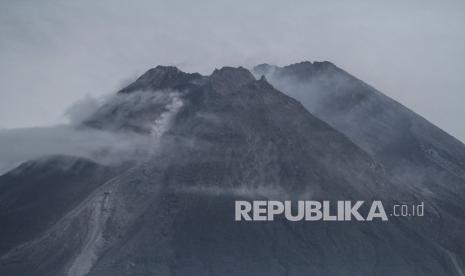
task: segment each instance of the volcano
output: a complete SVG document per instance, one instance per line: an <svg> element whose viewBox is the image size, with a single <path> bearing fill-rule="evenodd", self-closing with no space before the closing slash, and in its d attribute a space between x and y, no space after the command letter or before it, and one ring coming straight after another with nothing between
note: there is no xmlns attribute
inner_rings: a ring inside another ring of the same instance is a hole
<svg viewBox="0 0 465 276"><path fill-rule="evenodd" d="M245 68L224 67L207 76L183 72L172 66L156 66L120 91L76 127L80 131L94 129L114 133L134 133L149 138L150 143L139 149L140 158L118 164L101 164L93 160L74 156L49 156L26 162L0 177L0 275L96 275L465 275L465 208L462 204L465 193L465 146L418 115L329 62L304 62L284 67L265 64L255 67L252 73ZM279 216L273 221L235 221L235 204L237 200L249 201L258 200L381 201L386 205L425 202L424 217L389 217L389 221L289 221Z"/></svg>

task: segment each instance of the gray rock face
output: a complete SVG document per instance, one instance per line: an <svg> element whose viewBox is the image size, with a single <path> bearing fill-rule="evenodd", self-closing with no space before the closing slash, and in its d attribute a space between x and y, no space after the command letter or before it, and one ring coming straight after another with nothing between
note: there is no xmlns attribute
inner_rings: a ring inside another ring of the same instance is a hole
<svg viewBox="0 0 465 276"><path fill-rule="evenodd" d="M116 172L109 168L85 159L66 156L52 156L24 163L17 168L4 175L0 176L0 222L2 226L0 230L1 243L0 244L0 254L4 254L18 244L32 239L39 236L75 207L93 191L112 176Z"/></svg>
<svg viewBox="0 0 465 276"><path fill-rule="evenodd" d="M434 203L438 212L415 218L392 218L387 222L290 222L281 218L273 222L234 222L234 201L266 199L287 200L382 200L388 205L394 201L413 202L424 199L413 184L402 186L383 167L385 160L369 148L363 147L309 112L301 103L277 90L264 78L256 80L247 69L224 67L207 77L184 73L173 67L159 67L150 70L94 114L82 126L116 131L133 131L153 137L150 157L110 172L111 177L99 179L104 173L87 176L82 169L85 165L67 167L66 173L78 172L80 185L72 187L82 192L62 212L53 213L55 219L32 234L11 242L0 257L0 275L321 275L461 275L463 264L461 223L463 215L459 200L438 185ZM25 190L35 189L34 174L19 170L2 177L22 177ZM314 76L328 70L339 70L333 64L323 63L308 71ZM51 186L66 184L56 195L66 195L70 181L63 179L50 179ZM13 201L6 206L0 204L0 214L21 207L20 201ZM8 184L0 184L0 198L6 198L9 191ZM43 171L52 171L54 162L46 162ZM453 223L453 229L445 230L444 222ZM67 198L51 197L59 203ZM440 237L446 230L449 238Z"/></svg>

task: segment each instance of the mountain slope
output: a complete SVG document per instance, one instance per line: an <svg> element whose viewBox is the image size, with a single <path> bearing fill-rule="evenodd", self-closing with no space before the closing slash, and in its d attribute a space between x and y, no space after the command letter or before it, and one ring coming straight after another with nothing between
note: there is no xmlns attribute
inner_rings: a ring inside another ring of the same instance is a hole
<svg viewBox="0 0 465 276"><path fill-rule="evenodd" d="M254 72L259 75L265 75L275 87L301 101L310 112L328 123L345 134L358 145L370 153L387 161L392 154L396 159L398 153L407 156L406 149L411 153L410 159L422 159L426 158L459 177L464 178L465 174L465 145L405 107L329 62L304 62L281 67L264 64L255 67Z"/></svg>
<svg viewBox="0 0 465 276"><path fill-rule="evenodd" d="M456 235L463 227L465 209L462 203L465 196L465 145L429 122L417 114L329 62L302 62L283 67L279 67L266 64L255 66L254 71L256 75L265 75L274 86L289 95L301 101L310 112L343 133L355 143L374 157L382 165L393 185L393 189L400 190L408 189L408 193L415 194L417 198L422 199L428 204L431 213L453 214L451 218L446 214L440 221L432 220L426 227L434 229L440 223L443 233L438 242L454 249L457 255L464 256L465 245ZM432 239L439 238L433 234Z"/></svg>
<svg viewBox="0 0 465 276"><path fill-rule="evenodd" d="M17 168L4 175L0 176L0 225L0 236L3 241L0 245L0 255L20 243L36 237L58 221L61 217L74 208L100 185L106 181L115 173L112 168L106 167L85 159L66 156L52 156L24 163Z"/></svg>

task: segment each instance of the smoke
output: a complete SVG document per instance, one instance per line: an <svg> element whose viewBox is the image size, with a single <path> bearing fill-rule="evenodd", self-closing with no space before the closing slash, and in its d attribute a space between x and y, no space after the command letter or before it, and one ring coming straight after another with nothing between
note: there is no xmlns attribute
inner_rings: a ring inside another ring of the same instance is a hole
<svg viewBox="0 0 465 276"><path fill-rule="evenodd" d="M88 119L90 115L96 112L102 104L98 100L90 95L86 95L83 99L79 100L74 103L65 111L65 115L68 119L71 124L75 125L80 123Z"/></svg>
<svg viewBox="0 0 465 276"><path fill-rule="evenodd" d="M159 139L163 133L167 130L170 123L174 116L177 112L183 105L183 103L176 94L175 96L172 96L172 102L170 103L166 106L167 110L167 112L162 113L158 119L157 119L152 127L150 135L156 139Z"/></svg>
<svg viewBox="0 0 465 276"><path fill-rule="evenodd" d="M106 97L99 100L88 96L71 105L66 114L69 118L70 124L47 127L43 127L0 130L0 175L26 161L49 155L67 155L92 159L101 164L113 165L128 161L136 161L145 160L155 153L158 144L163 135L170 127L173 119L183 105L178 92L156 91L139 91L126 95L115 95ZM142 112L145 116L136 116L133 121L146 127L150 130L147 134L118 128L131 121L132 116L138 115ZM84 127L82 122L92 119L106 123L109 117L111 118L111 129L101 128ZM108 116L113 113L116 116Z"/></svg>
<svg viewBox="0 0 465 276"><path fill-rule="evenodd" d="M271 185L268 183L263 183L259 185L250 185L244 184L234 187L208 186L197 185L195 186L175 186L173 189L177 192L192 194L196 194L220 196L220 195L254 199L261 198L271 200L279 199L282 200L300 200L312 198L316 193L310 188L306 186L305 190L298 193L285 189L279 185Z"/></svg>
<svg viewBox="0 0 465 276"><path fill-rule="evenodd" d="M62 125L51 127L17 129L0 131L0 174L5 172L15 167L23 162L48 155L69 155L93 159L99 163L110 164L114 164L126 160L130 160L134 159L139 148L149 143L148 139L144 136L127 133L123 133L117 134L103 131L88 129L78 129L68 125Z"/></svg>
<svg viewBox="0 0 465 276"><path fill-rule="evenodd" d="M325 73L314 72L308 71L308 68L296 68L298 64L294 69L274 67L265 70L255 69L255 74L263 73L274 87L301 102L309 112L316 116L347 136L360 147L369 153L374 154L393 141L402 140L409 130L408 121L413 115L408 109L361 81L341 70L333 68L328 69Z"/></svg>

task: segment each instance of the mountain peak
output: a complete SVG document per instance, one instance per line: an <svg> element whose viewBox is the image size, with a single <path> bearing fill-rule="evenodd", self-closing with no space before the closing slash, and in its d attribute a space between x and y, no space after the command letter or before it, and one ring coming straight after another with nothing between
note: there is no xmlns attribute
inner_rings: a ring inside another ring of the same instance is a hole
<svg viewBox="0 0 465 276"><path fill-rule="evenodd" d="M175 89L186 85L194 81L202 78L201 74L195 73L192 74L183 72L174 66L165 66L159 65L154 68L150 69L146 72L134 82L128 86L119 91L118 93L130 93L136 90L146 90L171 89Z"/></svg>
<svg viewBox="0 0 465 276"><path fill-rule="evenodd" d="M267 63L263 63L253 67L253 71L256 75L257 76L263 76L268 74L276 70L277 69L279 69L280 68L274 65L271 65Z"/></svg>
<svg viewBox="0 0 465 276"><path fill-rule="evenodd" d="M299 74L299 73L312 74L324 72L333 69L337 68L333 63L326 61L320 61L322 62L317 61L313 62L313 63L309 61L302 61L304 62L295 63L281 68L293 71L293 72Z"/></svg>
<svg viewBox="0 0 465 276"><path fill-rule="evenodd" d="M264 63L258 65L253 68L253 72L257 75L263 75L272 77L276 75L293 77L299 79L305 79L312 76L328 72L343 71L331 62L327 61L316 61L314 62L306 61L296 63L281 67Z"/></svg>
<svg viewBox="0 0 465 276"><path fill-rule="evenodd" d="M234 90L246 84L256 80L250 71L242 67L223 67L220 69L215 69L213 73L209 77L210 82L216 89L221 90Z"/></svg>
<svg viewBox="0 0 465 276"><path fill-rule="evenodd" d="M215 79L219 79L232 78L238 81L240 81L246 83L255 80L255 79L250 71L243 67L242 66L238 67L232 67L226 66L219 69L215 69L213 73L211 74L210 78Z"/></svg>

